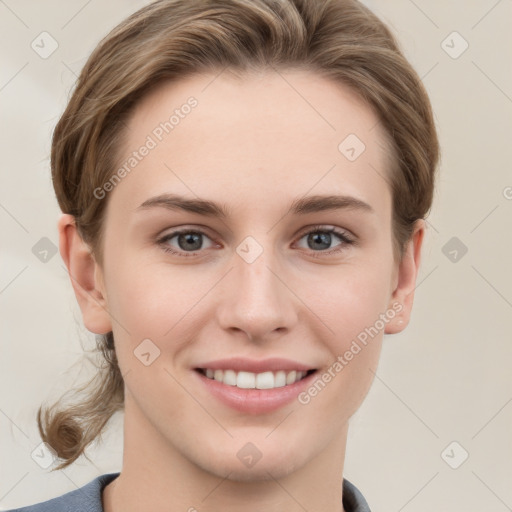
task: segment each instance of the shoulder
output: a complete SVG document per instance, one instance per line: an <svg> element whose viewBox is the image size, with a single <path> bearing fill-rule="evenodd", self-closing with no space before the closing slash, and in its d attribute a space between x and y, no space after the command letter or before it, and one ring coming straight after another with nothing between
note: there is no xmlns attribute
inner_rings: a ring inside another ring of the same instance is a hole
<svg viewBox="0 0 512 512"><path fill-rule="evenodd" d="M364 497L357 487L345 478L343 480L343 506L347 512L371 512L368 504Z"/></svg>
<svg viewBox="0 0 512 512"><path fill-rule="evenodd" d="M39 503L15 509L8 510L4 512L103 512L101 497L102 490L109 483L117 477L121 473L108 473L97 477L84 486L55 498ZM347 512L370 512L369 506L361 493L352 483L343 478L343 504Z"/></svg>
<svg viewBox="0 0 512 512"><path fill-rule="evenodd" d="M103 512L101 497L102 489L109 483L117 477L121 473L108 473L97 477L82 487L46 501L31 505L9 510L4 512L99 512Z"/></svg>

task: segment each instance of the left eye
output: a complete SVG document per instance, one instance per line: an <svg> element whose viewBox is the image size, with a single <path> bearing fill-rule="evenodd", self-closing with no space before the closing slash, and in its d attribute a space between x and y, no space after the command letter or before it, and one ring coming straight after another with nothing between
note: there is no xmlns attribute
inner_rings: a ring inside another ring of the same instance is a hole
<svg viewBox="0 0 512 512"><path fill-rule="evenodd" d="M320 252L324 251L329 254L343 250L345 246L353 244L355 242L345 232L332 228L316 227L302 235L301 239L306 238L308 246L305 248L315 249L315 248L320 250ZM333 249L326 247L331 245L333 235L342 241Z"/></svg>

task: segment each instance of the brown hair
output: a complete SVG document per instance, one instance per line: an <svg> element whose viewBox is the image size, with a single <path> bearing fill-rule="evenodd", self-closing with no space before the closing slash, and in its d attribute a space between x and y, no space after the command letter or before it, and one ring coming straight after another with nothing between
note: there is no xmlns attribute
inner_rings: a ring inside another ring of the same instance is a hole
<svg viewBox="0 0 512 512"><path fill-rule="evenodd" d="M294 68L308 70L336 81L354 91L376 112L388 139L390 155L389 183L393 200L393 230L395 255L401 256L417 220L426 217L433 200L434 180L439 158L439 146L429 98L417 74L402 53L393 35L383 22L366 7L356 0L159 0L140 9L112 30L98 45L82 70L70 100L54 131L51 154L53 184L62 211L73 215L80 235L90 246L97 261L102 263L102 231L106 201L98 199L93 193L114 175L117 154L128 118L135 104L162 80L177 80L197 72L229 70L241 72L271 67L275 69ZM101 352L106 363L91 382L78 391L91 388L79 403L59 411L59 402L37 415L40 434L64 462L54 469L65 468L84 452L86 447L101 434L107 422L115 412L123 408L124 398L123 380L116 359L113 336L111 332L97 338L97 350Z"/></svg>

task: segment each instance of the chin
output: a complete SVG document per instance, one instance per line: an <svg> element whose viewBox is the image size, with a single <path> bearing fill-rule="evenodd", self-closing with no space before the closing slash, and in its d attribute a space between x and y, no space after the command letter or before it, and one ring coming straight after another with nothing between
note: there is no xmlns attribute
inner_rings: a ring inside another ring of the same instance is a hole
<svg viewBox="0 0 512 512"><path fill-rule="evenodd" d="M241 454L241 459L235 454L230 453L226 455L221 453L217 450L212 456L198 464L206 471L218 477L237 482L248 482L267 481L284 478L303 466L307 462L299 457L301 451L303 456L305 451L291 447L290 453L284 454L282 449L278 447L271 449L268 447L261 450L261 457L252 464L243 462L243 454Z"/></svg>
<svg viewBox="0 0 512 512"><path fill-rule="evenodd" d="M233 482L257 482L270 481L283 478L294 472L295 468L294 464L284 467L281 458L274 462L265 464L261 459L253 468L242 468L240 464L229 465L224 463L219 470L213 473L217 476Z"/></svg>

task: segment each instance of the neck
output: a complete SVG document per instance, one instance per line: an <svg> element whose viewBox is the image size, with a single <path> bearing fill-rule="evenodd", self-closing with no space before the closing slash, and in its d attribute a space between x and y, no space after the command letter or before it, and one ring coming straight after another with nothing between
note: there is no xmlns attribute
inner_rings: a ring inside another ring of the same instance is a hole
<svg viewBox="0 0 512 512"><path fill-rule="evenodd" d="M234 512L242 509L246 512L283 512L324 511L343 512L342 497L343 464L344 460L347 428L336 439L336 443L326 445L322 451L295 468L283 469L281 461L265 461L264 452L261 458L246 474L240 474L225 468L213 471L204 467L183 454L191 447L174 444L156 431L135 406L127 394L125 408L123 464L121 474L103 490L102 500L104 512L134 512L146 509L155 512L193 512L206 509L212 512ZM301 446L296 451L300 456Z"/></svg>

